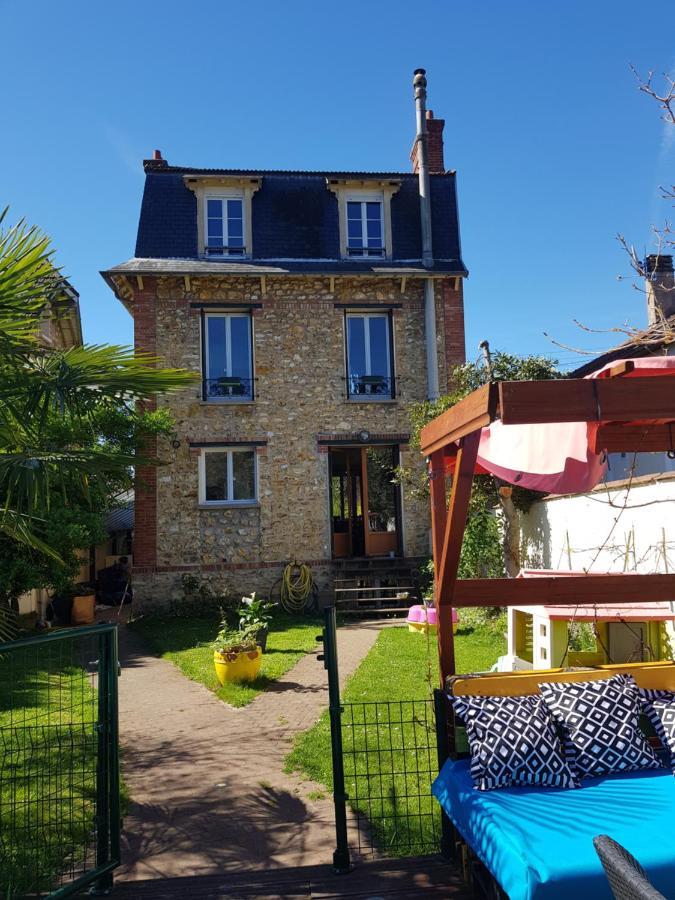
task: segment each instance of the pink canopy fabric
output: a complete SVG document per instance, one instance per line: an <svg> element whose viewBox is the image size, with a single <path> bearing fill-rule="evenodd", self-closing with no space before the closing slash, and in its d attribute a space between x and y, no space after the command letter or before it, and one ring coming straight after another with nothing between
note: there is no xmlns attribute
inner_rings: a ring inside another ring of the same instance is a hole
<svg viewBox="0 0 675 900"><path fill-rule="evenodd" d="M581 493L591 490L604 478L607 463L604 454L594 454L589 446L589 423L585 422L524 425L504 425L498 420L482 430L479 447L477 470L493 474L508 483L537 491L554 494ZM649 357L633 359L634 369L621 377L644 377L675 374L675 357ZM604 373L617 363L611 363L586 377L593 378L607 377Z"/></svg>

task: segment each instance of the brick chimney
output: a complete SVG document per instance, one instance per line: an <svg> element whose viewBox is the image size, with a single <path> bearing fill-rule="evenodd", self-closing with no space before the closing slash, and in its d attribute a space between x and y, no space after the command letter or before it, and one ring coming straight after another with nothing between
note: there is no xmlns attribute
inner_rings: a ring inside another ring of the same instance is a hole
<svg viewBox="0 0 675 900"><path fill-rule="evenodd" d="M675 280L672 255L656 254L647 256L644 264L649 324L655 324L663 318L668 318L675 315Z"/></svg>
<svg viewBox="0 0 675 900"><path fill-rule="evenodd" d="M430 175L439 174L445 173L443 141L443 131L446 120L440 119L434 119L433 111L427 109L426 114L427 140L427 150ZM417 140L414 144L410 154L410 158L413 166L413 171L416 175L418 171L417 150Z"/></svg>
<svg viewBox="0 0 675 900"><path fill-rule="evenodd" d="M144 171L164 169L168 167L168 162L163 158L160 150L154 150L152 159L143 159Z"/></svg>

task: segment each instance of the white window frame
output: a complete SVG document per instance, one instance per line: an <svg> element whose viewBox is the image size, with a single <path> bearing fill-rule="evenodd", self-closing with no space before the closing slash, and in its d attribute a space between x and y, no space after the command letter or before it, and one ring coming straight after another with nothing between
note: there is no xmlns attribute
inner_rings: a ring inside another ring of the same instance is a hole
<svg viewBox="0 0 675 900"><path fill-rule="evenodd" d="M246 259L251 258L253 253L252 218L252 197L261 186L262 180L261 176L196 175L188 173L182 177L186 188L194 193L197 205L196 211L198 254L200 258L223 258L209 255L205 248L208 242L207 229L207 212L206 197L216 198L243 199L243 216L244 254L231 255L231 258Z"/></svg>
<svg viewBox="0 0 675 900"><path fill-rule="evenodd" d="M385 259L387 255L385 228L385 208L383 192L367 193L359 192L346 194L344 200L344 217L346 228L345 242L347 255L352 259ZM367 218L367 203L378 202L380 210L380 220L381 246L375 249L380 252L371 252L368 247ZM362 248L352 248L349 243L348 222L348 203L359 203L361 207Z"/></svg>
<svg viewBox="0 0 675 900"><path fill-rule="evenodd" d="M231 256L235 258L247 258L250 254L250 248L247 244L247 213L244 192L239 190L230 190L228 191L205 191L203 199L203 223L204 245L203 251L206 257L222 257ZM227 200L240 200L242 209L242 247L241 252L230 252L229 248L212 252L208 246L208 206L209 200L221 200L223 231L223 244L226 248L229 243L229 224L227 214Z"/></svg>
<svg viewBox="0 0 675 900"><path fill-rule="evenodd" d="M393 340L392 321L391 315L387 312L366 312L354 310L345 314L345 359L347 379L347 394L350 401L365 402L379 402L391 400L395 398L394 383L394 369L392 355ZM349 319L364 319L364 325L365 363L367 371L361 374L368 376L373 374L371 370L370 331L370 319L385 319L386 325L386 343L387 377L389 381L389 389L387 394L355 394L351 388L351 361L349 347Z"/></svg>
<svg viewBox="0 0 675 900"><path fill-rule="evenodd" d="M326 178L328 188L337 198L341 258L373 263L377 260L393 259L393 245L391 215L391 200L400 188L401 179L388 179ZM348 243L347 204L349 202L379 202L381 212L382 244L384 251L381 255L374 255L349 253Z"/></svg>
<svg viewBox="0 0 675 900"><path fill-rule="evenodd" d="M241 445L231 447L203 448L199 458L199 505L207 507L247 507L259 505L258 464L256 446ZM226 499L206 500L206 455L215 453L226 454L227 458L227 495ZM234 495L233 453L252 453L253 461L253 475L254 497L236 500L232 499Z"/></svg>
<svg viewBox="0 0 675 900"><path fill-rule="evenodd" d="M217 312L209 312L204 314L202 340L204 348L204 367L203 378L206 383L210 380L209 339L209 319L226 318L225 337L226 344L225 349L227 363L225 377L232 377L232 356L231 319L236 318L249 319L249 372L247 377L250 382L250 391L248 396L214 397L209 397L207 390L204 395L205 402L212 403L241 403L252 402L255 396L254 386L253 331L253 317L250 312L237 312L224 310Z"/></svg>

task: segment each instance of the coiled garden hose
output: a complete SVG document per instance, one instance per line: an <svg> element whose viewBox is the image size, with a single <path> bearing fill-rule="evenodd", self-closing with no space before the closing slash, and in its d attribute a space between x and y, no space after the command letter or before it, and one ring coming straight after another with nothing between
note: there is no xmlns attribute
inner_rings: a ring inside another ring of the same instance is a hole
<svg viewBox="0 0 675 900"><path fill-rule="evenodd" d="M303 611L307 606L314 587L314 581L310 566L294 559L285 567L281 581L280 601L283 608L290 613L298 613Z"/></svg>

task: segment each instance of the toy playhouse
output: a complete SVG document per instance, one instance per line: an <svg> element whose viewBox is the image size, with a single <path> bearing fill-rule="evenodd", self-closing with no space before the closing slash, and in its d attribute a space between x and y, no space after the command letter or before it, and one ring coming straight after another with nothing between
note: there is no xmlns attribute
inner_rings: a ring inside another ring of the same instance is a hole
<svg viewBox="0 0 675 900"><path fill-rule="evenodd" d="M653 661L672 658L668 624L675 620L674 604L664 601L634 604L606 603L601 605L588 603L559 605L515 606L507 608L507 654L499 659L498 671L551 668L567 666L593 666L614 663ZM522 570L520 577L532 578L551 577L583 577L583 572L559 572L547 570ZM589 625L586 642L595 646L577 649L570 629L576 622Z"/></svg>

